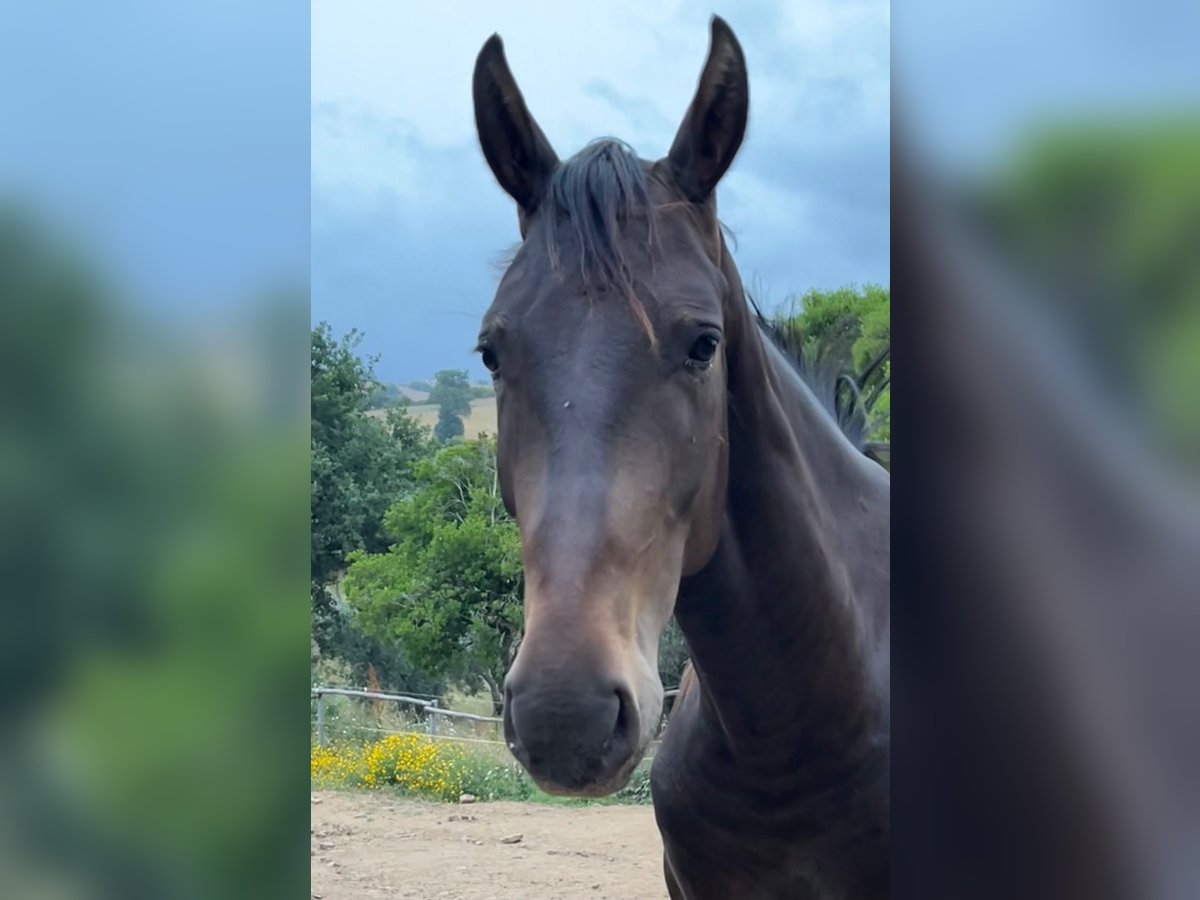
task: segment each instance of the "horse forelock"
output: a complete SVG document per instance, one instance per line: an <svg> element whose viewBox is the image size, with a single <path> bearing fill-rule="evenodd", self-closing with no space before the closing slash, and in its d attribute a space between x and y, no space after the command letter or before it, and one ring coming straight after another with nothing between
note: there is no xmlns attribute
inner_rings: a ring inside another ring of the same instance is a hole
<svg viewBox="0 0 1200 900"><path fill-rule="evenodd" d="M638 293L639 265L652 268L660 251L657 207L653 199L650 167L626 143L609 137L590 142L584 149L558 167L550 181L541 209L545 222L545 247L551 268L557 272L571 271L577 273L585 293L593 300L604 293L622 296L653 344L655 337L651 322Z"/></svg>

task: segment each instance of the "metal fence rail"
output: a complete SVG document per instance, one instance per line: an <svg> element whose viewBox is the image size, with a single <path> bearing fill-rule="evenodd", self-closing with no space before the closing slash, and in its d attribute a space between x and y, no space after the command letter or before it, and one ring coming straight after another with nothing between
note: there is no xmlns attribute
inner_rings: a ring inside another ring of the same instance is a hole
<svg viewBox="0 0 1200 900"><path fill-rule="evenodd" d="M425 699L408 695L394 694L354 689L319 686L311 689L311 695L316 701L318 743L322 746L326 745L324 697L328 695L344 696L406 704L424 710L428 717L428 731L431 736L437 736L437 721L439 716L455 719L498 724L503 720L497 717L485 716L453 710L441 708L437 699Z"/></svg>
<svg viewBox="0 0 1200 900"><path fill-rule="evenodd" d="M501 725L503 720L498 717L481 715L443 708L436 698L430 699L404 694L396 694L349 688L318 686L311 689L311 697L316 701L316 724L318 745L323 746L327 744L325 713L325 697L330 695L388 702L411 706L424 711L427 717L427 732L432 737L438 737L438 717L445 717L451 720L460 720ZM678 693L678 688L663 692L665 697L675 697ZM459 740L482 743L499 743L503 742L478 741L466 738L455 738Z"/></svg>

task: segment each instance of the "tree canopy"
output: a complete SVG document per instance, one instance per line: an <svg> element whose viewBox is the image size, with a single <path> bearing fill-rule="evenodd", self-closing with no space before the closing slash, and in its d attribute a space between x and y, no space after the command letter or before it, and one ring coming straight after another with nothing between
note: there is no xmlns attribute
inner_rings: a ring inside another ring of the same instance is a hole
<svg viewBox="0 0 1200 900"><path fill-rule="evenodd" d="M439 418L433 435L442 443L447 443L463 436L464 432L463 418L470 415L473 390L469 382L467 370L442 370L435 374L434 383L430 392L429 402L439 406Z"/></svg>
<svg viewBox="0 0 1200 900"><path fill-rule="evenodd" d="M311 537L310 572L314 637L323 649L328 649L341 625L337 603L329 589L345 566L347 555L357 549L380 551L388 546L382 525L385 511L411 483L413 465L430 452L428 432L400 410L390 410L382 420L365 414L378 385L373 373L373 360L361 361L354 351L362 336L353 330L338 341L324 322L311 331Z"/></svg>
<svg viewBox="0 0 1200 900"><path fill-rule="evenodd" d="M362 631L384 642L396 642L413 662L429 672L471 686L486 685L498 711L501 705L503 678L516 653L522 626L523 579L519 532L502 505L497 481L494 441L488 438L450 446L415 466L413 489L388 511L384 525L394 544L384 553L355 552L344 583Z"/></svg>
<svg viewBox="0 0 1200 900"><path fill-rule="evenodd" d="M866 422L864 433L868 442L890 442L890 289L870 284L863 288L844 287L833 291L810 291L797 298L789 298L776 314L772 324L786 339L793 351L830 368L837 374L849 375L856 385Z"/></svg>

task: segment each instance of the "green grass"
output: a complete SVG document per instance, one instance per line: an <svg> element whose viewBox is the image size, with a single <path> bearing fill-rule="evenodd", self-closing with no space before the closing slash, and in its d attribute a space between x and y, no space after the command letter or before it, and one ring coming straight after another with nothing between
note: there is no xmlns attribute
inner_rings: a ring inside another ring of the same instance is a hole
<svg viewBox="0 0 1200 900"><path fill-rule="evenodd" d="M491 694L486 690L474 693L468 693L450 688L444 695L444 705L453 710L486 716L494 716Z"/></svg>

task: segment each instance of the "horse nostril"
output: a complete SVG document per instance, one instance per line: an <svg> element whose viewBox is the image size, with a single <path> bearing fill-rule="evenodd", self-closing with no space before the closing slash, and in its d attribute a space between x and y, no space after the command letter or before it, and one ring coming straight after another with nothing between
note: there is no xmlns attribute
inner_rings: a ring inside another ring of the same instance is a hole
<svg viewBox="0 0 1200 900"><path fill-rule="evenodd" d="M626 688L616 688L615 694L617 701L617 711L611 741L611 747L614 754L626 753L632 750L636 735L637 727L637 711L631 694Z"/></svg>
<svg viewBox="0 0 1200 900"><path fill-rule="evenodd" d="M504 689L504 698L502 714L502 727L506 744L509 750L520 760L523 756L523 749L520 744L513 720L513 690L510 683L506 682Z"/></svg>

